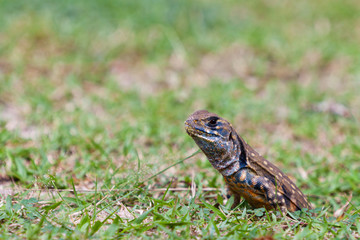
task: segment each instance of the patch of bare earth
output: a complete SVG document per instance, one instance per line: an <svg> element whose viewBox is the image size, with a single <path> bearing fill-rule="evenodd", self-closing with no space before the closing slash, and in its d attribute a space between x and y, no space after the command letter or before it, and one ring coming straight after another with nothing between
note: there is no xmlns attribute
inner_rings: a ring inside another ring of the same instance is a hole
<svg viewBox="0 0 360 240"><path fill-rule="evenodd" d="M190 64L186 53L181 51L175 51L169 58L166 64L160 66L153 64L145 64L141 61L129 62L120 59L114 60L110 67L110 73L117 81L121 89L125 90L133 90L138 91L143 95L149 95L156 94L165 90L178 90L180 93L184 91L188 91L197 86L205 86L210 80L217 79L221 81L229 81L235 78L247 79L249 86L257 84L257 79L252 76L253 70L252 64L255 58L255 54L249 49L236 45L222 51L203 56L198 64L194 65Z"/></svg>
<svg viewBox="0 0 360 240"><path fill-rule="evenodd" d="M17 132L21 138L35 140L40 136L49 132L49 129L43 126L42 127L29 124L25 119L25 115L31 114L31 108L27 105L22 105L22 106L11 104L6 104L1 107L0 116L0 120L5 122L5 128L9 131Z"/></svg>
<svg viewBox="0 0 360 240"><path fill-rule="evenodd" d="M147 64L139 60L137 61L133 59L129 62L121 59L114 60L110 67L110 72L123 90L134 90L139 91L143 94L155 94L162 90L171 89L180 91L186 89L198 86L203 86L213 79L226 82L236 79L243 81L250 89L257 89L263 85L266 81L276 79L286 81L297 81L303 85L307 85L313 82L320 82L319 86L324 90L339 90L339 88L345 90L351 85L351 76L348 72L351 63L350 59L344 57L340 57L331 61L326 61L319 51L312 49L308 51L298 65L297 68L285 62L277 61L271 56L266 57L250 48L245 46L234 44L213 53L209 53L201 57L197 64L190 64L187 54L182 51L175 51L169 58L166 64L161 65ZM264 59L261 61L263 74L259 74L257 69L260 59Z"/></svg>

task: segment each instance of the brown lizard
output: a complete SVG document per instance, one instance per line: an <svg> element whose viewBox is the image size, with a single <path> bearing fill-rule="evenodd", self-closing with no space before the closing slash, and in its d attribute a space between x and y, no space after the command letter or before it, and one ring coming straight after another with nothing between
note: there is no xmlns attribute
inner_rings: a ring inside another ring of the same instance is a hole
<svg viewBox="0 0 360 240"><path fill-rule="evenodd" d="M257 208L263 207L268 210L281 208L279 209L284 212L287 210L291 212L302 209L312 209L306 197L289 178L281 170L261 156L240 137L230 123L226 120L213 113L204 110L200 110L193 113L185 122L185 128L187 132L193 139L206 156L214 168L218 170L224 177L228 190L228 197L234 194L234 203L232 208L236 207L240 202L242 196L252 207Z"/></svg>

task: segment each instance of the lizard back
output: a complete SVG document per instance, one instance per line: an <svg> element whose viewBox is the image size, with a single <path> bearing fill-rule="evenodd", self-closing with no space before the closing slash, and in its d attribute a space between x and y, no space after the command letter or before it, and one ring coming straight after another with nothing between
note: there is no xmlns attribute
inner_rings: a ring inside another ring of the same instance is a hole
<svg viewBox="0 0 360 240"><path fill-rule="evenodd" d="M265 177L269 179L276 187L278 192L280 192L285 198L286 204L295 210L299 210L303 208L312 209L306 197L286 174L285 174L276 166L270 162L260 155L240 137L239 137L244 145L245 145L245 149L248 163L248 167L254 171L256 175Z"/></svg>

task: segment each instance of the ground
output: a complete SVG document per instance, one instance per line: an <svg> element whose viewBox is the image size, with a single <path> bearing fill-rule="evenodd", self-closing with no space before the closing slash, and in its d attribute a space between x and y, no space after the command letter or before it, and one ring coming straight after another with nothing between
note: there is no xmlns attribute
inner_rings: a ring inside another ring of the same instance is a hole
<svg viewBox="0 0 360 240"><path fill-rule="evenodd" d="M360 173L360 143L359 130L360 108L360 47L360 2L353 0L331 1L215 1L167 0L151 1L62 1L44 2L39 0L25 1L2 1L0 15L0 238L70 238L75 239L96 238L204 238L323 239L344 238L355 239L360 237ZM193 111L205 108L229 120L243 138L261 154L290 176L314 206L314 213L304 212L283 216L278 212L267 212L262 209L252 209L244 202L235 210L230 210L231 202L224 201L224 182L184 130L184 121Z"/></svg>

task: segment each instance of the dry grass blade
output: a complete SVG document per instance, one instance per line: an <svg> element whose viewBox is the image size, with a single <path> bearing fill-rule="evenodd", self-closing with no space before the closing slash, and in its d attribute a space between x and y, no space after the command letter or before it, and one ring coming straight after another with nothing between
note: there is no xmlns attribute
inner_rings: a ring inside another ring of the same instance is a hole
<svg viewBox="0 0 360 240"><path fill-rule="evenodd" d="M352 199L352 192L348 198L348 200L342 207L335 211L334 216L339 222L342 218L343 218L345 213L349 207L350 203Z"/></svg>
<svg viewBox="0 0 360 240"><path fill-rule="evenodd" d="M196 172L192 171L192 175L191 190L192 198L195 198L196 192L196 188L195 177L195 173Z"/></svg>

